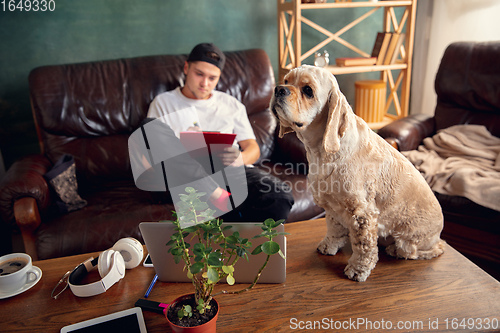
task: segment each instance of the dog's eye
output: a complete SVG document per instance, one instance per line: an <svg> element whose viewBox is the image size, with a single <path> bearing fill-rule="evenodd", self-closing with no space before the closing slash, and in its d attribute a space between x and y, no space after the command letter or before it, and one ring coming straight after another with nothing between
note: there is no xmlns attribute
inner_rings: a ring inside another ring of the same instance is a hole
<svg viewBox="0 0 500 333"><path fill-rule="evenodd" d="M309 86L304 86L302 89L302 91L307 97L312 98L313 96L313 91L311 87Z"/></svg>
<svg viewBox="0 0 500 333"><path fill-rule="evenodd" d="M284 84L288 84L288 80L284 80Z"/></svg>

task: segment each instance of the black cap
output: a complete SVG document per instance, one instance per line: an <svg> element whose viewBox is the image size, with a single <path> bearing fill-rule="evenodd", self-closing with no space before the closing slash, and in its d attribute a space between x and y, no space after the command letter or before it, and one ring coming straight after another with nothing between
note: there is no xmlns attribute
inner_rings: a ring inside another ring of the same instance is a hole
<svg viewBox="0 0 500 333"><path fill-rule="evenodd" d="M202 61L210 63L218 67L222 72L225 62L225 56L219 48L213 44L209 43L202 43L195 46L189 55L187 60L188 62L197 61Z"/></svg>

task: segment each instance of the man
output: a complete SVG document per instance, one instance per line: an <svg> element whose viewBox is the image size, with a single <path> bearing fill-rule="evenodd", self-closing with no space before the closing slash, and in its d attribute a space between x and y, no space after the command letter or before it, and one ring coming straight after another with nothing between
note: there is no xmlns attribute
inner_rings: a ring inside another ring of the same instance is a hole
<svg viewBox="0 0 500 333"><path fill-rule="evenodd" d="M184 73L186 77L184 86L158 95L151 103L147 118L159 118L174 131L175 136L179 137L181 131L218 131L222 133L236 133L236 143L218 154L221 163L225 166L237 167L242 165L250 166L260 158L260 150L246 113L245 106L235 98L225 93L215 90L225 64L225 55L213 44L202 43L194 47L184 65ZM245 167L248 190L248 197L242 205L222 217L225 221L256 221L268 218L278 219L287 217L293 203L293 199L286 186L276 178L256 168ZM223 190L221 197L225 197L228 193Z"/></svg>

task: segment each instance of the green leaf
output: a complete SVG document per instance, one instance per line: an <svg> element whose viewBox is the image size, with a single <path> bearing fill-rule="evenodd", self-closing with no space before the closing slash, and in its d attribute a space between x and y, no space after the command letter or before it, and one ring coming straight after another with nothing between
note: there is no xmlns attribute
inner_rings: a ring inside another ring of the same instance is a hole
<svg viewBox="0 0 500 333"><path fill-rule="evenodd" d="M247 251L244 248L238 247L236 250L237 255L241 257L244 257L245 256Z"/></svg>
<svg viewBox="0 0 500 333"><path fill-rule="evenodd" d="M226 280L229 285L234 285L235 281L235 280L232 274L231 274L227 276Z"/></svg>
<svg viewBox="0 0 500 333"><path fill-rule="evenodd" d="M269 255L271 255L275 254L279 252L280 248L279 244L273 241L268 241L262 244L262 251L265 253Z"/></svg>
<svg viewBox="0 0 500 333"><path fill-rule="evenodd" d="M189 204L184 201L180 201L176 203L176 205L177 209L183 211L189 208L190 206Z"/></svg>
<svg viewBox="0 0 500 333"><path fill-rule="evenodd" d="M227 242L226 247L229 249L236 249L237 247L235 245L228 243ZM222 244L221 245L222 247Z"/></svg>
<svg viewBox="0 0 500 333"><path fill-rule="evenodd" d="M190 211L183 211L185 212L181 212L179 220L183 223L183 225L196 223L195 222L196 220L196 216L194 212Z"/></svg>
<svg viewBox="0 0 500 333"><path fill-rule="evenodd" d="M224 231L231 229L232 227L233 226L230 225L226 226L223 228L221 229Z"/></svg>
<svg viewBox="0 0 500 333"><path fill-rule="evenodd" d="M194 246L194 250L197 250L204 251L205 247L206 246L202 243L196 243Z"/></svg>
<svg viewBox="0 0 500 333"><path fill-rule="evenodd" d="M201 262L196 262L191 266L190 271L193 275L200 273L203 269L204 268L204 264Z"/></svg>
<svg viewBox="0 0 500 333"><path fill-rule="evenodd" d="M181 255L178 255L174 256L174 262L177 264L179 264L182 259L182 256Z"/></svg>
<svg viewBox="0 0 500 333"><path fill-rule="evenodd" d="M176 243L176 240L169 240L171 241L167 242L166 246L170 246Z"/></svg>
<svg viewBox="0 0 500 333"><path fill-rule="evenodd" d="M192 233L197 231L198 227L196 226L192 226L188 227L182 230L188 233Z"/></svg>
<svg viewBox="0 0 500 333"><path fill-rule="evenodd" d="M181 250L183 249L177 248L172 248L171 250L173 251L169 252L175 256L180 255L181 255L183 251Z"/></svg>
<svg viewBox="0 0 500 333"><path fill-rule="evenodd" d="M196 243L194 244L193 253L197 256L199 256L204 257L205 253L205 245L202 243Z"/></svg>
<svg viewBox="0 0 500 333"><path fill-rule="evenodd" d="M219 252L213 252L208 255L208 259L207 261L208 265L218 267L222 267L223 263L221 259L221 253Z"/></svg>
<svg viewBox="0 0 500 333"><path fill-rule="evenodd" d="M193 278L193 275L188 269L187 276L190 280L191 279Z"/></svg>
<svg viewBox="0 0 500 333"><path fill-rule="evenodd" d="M211 218L212 220L213 216L212 215L217 211L210 209L206 209L208 210L205 210L202 214L208 218ZM221 222L222 224L222 221Z"/></svg>
<svg viewBox="0 0 500 333"><path fill-rule="evenodd" d="M194 188L190 187L186 187L185 191L188 193L195 193L196 191Z"/></svg>
<svg viewBox="0 0 500 333"><path fill-rule="evenodd" d="M238 243L238 239L233 235L229 235L231 236L226 237L226 242L230 244L234 244Z"/></svg>
<svg viewBox="0 0 500 333"><path fill-rule="evenodd" d="M224 273L228 274L232 274L234 271L234 267L232 265L226 266L228 265L224 265L223 267L222 265L222 268L224 272Z"/></svg>
<svg viewBox="0 0 500 333"><path fill-rule="evenodd" d="M282 251L281 252L281 248L278 253L279 253L279 254L283 259L287 259L286 258Z"/></svg>
<svg viewBox="0 0 500 333"><path fill-rule="evenodd" d="M265 225L271 228L273 228L275 223L274 219L270 218L268 219L267 219L263 222L264 224Z"/></svg>
<svg viewBox="0 0 500 333"><path fill-rule="evenodd" d="M262 245L257 246L254 250L253 250L251 254L254 255L256 255L262 252Z"/></svg>
<svg viewBox="0 0 500 333"><path fill-rule="evenodd" d="M213 230L214 228L214 226L207 224L201 224L200 226L205 232L209 232Z"/></svg>
<svg viewBox="0 0 500 333"><path fill-rule="evenodd" d="M277 221L276 221L273 226L273 228L275 228L280 225L284 223L285 219L281 219Z"/></svg>
<svg viewBox="0 0 500 333"><path fill-rule="evenodd" d="M209 280L211 283L215 283L218 282L219 278L219 275L216 269L212 267L209 267L207 271L207 276Z"/></svg>
<svg viewBox="0 0 500 333"><path fill-rule="evenodd" d="M200 201L197 196L196 193L190 193L188 196L188 201L191 205L192 204L196 202L199 202Z"/></svg>
<svg viewBox="0 0 500 333"><path fill-rule="evenodd" d="M210 207L208 205L206 202L199 202L195 204L194 205L194 209L198 211L202 211Z"/></svg>

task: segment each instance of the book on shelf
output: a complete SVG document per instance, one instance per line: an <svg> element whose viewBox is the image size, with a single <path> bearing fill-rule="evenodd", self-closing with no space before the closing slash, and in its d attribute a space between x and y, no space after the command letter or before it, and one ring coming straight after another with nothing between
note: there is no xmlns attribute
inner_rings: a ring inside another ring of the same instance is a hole
<svg viewBox="0 0 500 333"><path fill-rule="evenodd" d="M399 54L399 49L401 46L405 38L405 33L393 33L385 56L383 64L387 65L395 63L396 59Z"/></svg>
<svg viewBox="0 0 500 333"><path fill-rule="evenodd" d="M376 65L382 65L391 39L392 33L390 32L378 32L377 35L374 46L372 52L371 57L375 57L377 58Z"/></svg>
<svg viewBox="0 0 500 333"><path fill-rule="evenodd" d="M375 57L345 57L343 58L336 58L336 65L340 67L355 66L364 66L375 65L377 58Z"/></svg>

